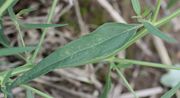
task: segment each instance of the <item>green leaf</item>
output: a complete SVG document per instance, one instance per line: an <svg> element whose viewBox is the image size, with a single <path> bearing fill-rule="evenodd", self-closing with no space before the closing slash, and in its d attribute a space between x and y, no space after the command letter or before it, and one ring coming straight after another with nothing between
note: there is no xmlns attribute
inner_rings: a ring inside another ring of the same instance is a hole
<svg viewBox="0 0 180 98"><path fill-rule="evenodd" d="M19 22L20 26L26 29L31 29L40 28L41 29L51 27L61 27L66 25L68 24L37 24L27 23Z"/></svg>
<svg viewBox="0 0 180 98"><path fill-rule="evenodd" d="M163 33L157 28L150 23L146 21L143 22L145 28L149 31L148 32L166 41L172 43L177 41L173 38Z"/></svg>
<svg viewBox="0 0 180 98"><path fill-rule="evenodd" d="M132 5L135 12L139 17L141 14L141 7L139 1L140 0L131 0Z"/></svg>
<svg viewBox="0 0 180 98"><path fill-rule="evenodd" d="M89 63L94 63L104 59L110 56L114 55L121 50L121 47L132 38L135 34L138 28L139 28L143 25L134 25L136 24L131 25L118 23L106 23L91 33L85 36L81 37L81 38L70 43L61 48L58 49L40 62L30 70L15 80L11 86L14 87L20 84L26 83L27 82L33 79L49 72L57 68L72 67L73 67Z"/></svg>
<svg viewBox="0 0 180 98"><path fill-rule="evenodd" d="M9 7L8 10L9 15L12 21L17 22L18 22L18 20L14 12L12 7Z"/></svg>
<svg viewBox="0 0 180 98"><path fill-rule="evenodd" d="M11 97L12 95L12 94L9 88L8 87L10 78L13 71L14 70L11 70L7 71L4 75L2 80L1 81L1 89L5 96L7 96L7 98L13 98Z"/></svg>
<svg viewBox="0 0 180 98"><path fill-rule="evenodd" d="M2 26L2 21L0 19L0 42L3 46L8 47L9 46L9 42L5 35L4 36L3 24Z"/></svg>
<svg viewBox="0 0 180 98"><path fill-rule="evenodd" d="M5 13L7 9L15 5L18 1L19 0L5 0L5 1L2 5L1 7L0 5L0 17L2 17L4 13Z"/></svg>
<svg viewBox="0 0 180 98"><path fill-rule="evenodd" d="M111 88L111 68L109 68L108 72L106 76L106 81L105 86L101 95L100 98L108 98L108 95ZM112 65L110 67L114 65L111 64Z"/></svg>
<svg viewBox="0 0 180 98"><path fill-rule="evenodd" d="M16 55L14 54L22 53L26 51L31 51L35 49L34 47L15 47L11 48L6 48L0 49L0 57L3 56Z"/></svg>
<svg viewBox="0 0 180 98"><path fill-rule="evenodd" d="M167 92L162 96L160 97L163 98L172 98L172 96L177 92L175 91L179 90L180 86L180 81L177 85Z"/></svg>
<svg viewBox="0 0 180 98"><path fill-rule="evenodd" d="M5 84L9 81L9 77L10 78L13 71L14 70L11 70L7 71L5 75L4 74L3 79L1 83L1 86L5 86Z"/></svg>
<svg viewBox="0 0 180 98"><path fill-rule="evenodd" d="M16 14L17 17L20 17L21 15L25 15L35 10L36 9L30 8L26 8L28 9L23 9Z"/></svg>

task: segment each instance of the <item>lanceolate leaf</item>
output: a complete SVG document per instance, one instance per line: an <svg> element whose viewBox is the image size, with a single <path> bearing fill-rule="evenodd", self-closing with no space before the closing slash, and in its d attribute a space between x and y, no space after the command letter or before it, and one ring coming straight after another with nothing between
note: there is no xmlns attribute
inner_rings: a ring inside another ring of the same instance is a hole
<svg viewBox="0 0 180 98"><path fill-rule="evenodd" d="M139 1L140 0L131 0L132 5L135 12L139 17L141 14L141 7Z"/></svg>
<svg viewBox="0 0 180 98"><path fill-rule="evenodd" d="M143 21L143 23L145 27L148 31L150 33L168 42L172 42L170 43L175 42L177 41L173 38L172 38L169 36L163 33L157 28L150 23L145 21L144 23Z"/></svg>
<svg viewBox="0 0 180 98"><path fill-rule="evenodd" d="M142 25L132 25L117 23L107 23L101 26L93 32L88 35L81 37L81 38L70 43L61 48L58 49L53 53L44 59L40 62L33 68L18 78L13 82L12 87L14 87L20 84L25 83L33 79L49 72L57 68L72 67L89 63L93 63L104 59L115 54L122 49L120 48L135 35L136 31Z"/></svg>
<svg viewBox="0 0 180 98"><path fill-rule="evenodd" d="M14 47L12 48L6 48L0 49L0 58L2 56L6 56L13 55L27 51L31 51L35 49L34 47Z"/></svg>
<svg viewBox="0 0 180 98"><path fill-rule="evenodd" d="M9 44L9 42L4 34L3 25L2 26L2 21L0 19L0 42L2 45L7 47Z"/></svg>

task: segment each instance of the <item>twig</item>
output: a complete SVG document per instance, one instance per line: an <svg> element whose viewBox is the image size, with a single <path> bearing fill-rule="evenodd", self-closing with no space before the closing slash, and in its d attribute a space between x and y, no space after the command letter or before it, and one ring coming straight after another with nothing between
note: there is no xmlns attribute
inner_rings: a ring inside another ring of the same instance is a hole
<svg viewBox="0 0 180 98"><path fill-rule="evenodd" d="M76 91L65 87L59 86L45 80L40 79L36 79L35 81L41 83L45 85L47 85L54 88L68 93L73 94L73 95L78 96L82 98L97 98L97 97L92 95L79 92Z"/></svg>
<svg viewBox="0 0 180 98"><path fill-rule="evenodd" d="M152 88L141 90L135 91L135 92L140 98L145 97L151 96L154 95L161 94L163 91L164 90L160 87L154 87L156 88ZM123 94L118 98L134 98L133 94L129 93L125 93Z"/></svg>
<svg viewBox="0 0 180 98"><path fill-rule="evenodd" d="M78 0L73 0L74 2L75 7L74 5L75 9L75 10L78 21L79 26L82 33L87 33L88 31L88 29L83 20L80 12L79 4Z"/></svg>

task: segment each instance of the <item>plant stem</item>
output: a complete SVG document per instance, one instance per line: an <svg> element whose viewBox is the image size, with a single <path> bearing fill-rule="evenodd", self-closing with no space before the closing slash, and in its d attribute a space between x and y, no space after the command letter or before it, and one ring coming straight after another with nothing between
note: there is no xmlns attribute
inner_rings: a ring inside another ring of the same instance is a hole
<svg viewBox="0 0 180 98"><path fill-rule="evenodd" d="M158 16L159 11L161 6L161 1L163 0L158 0L158 2L156 6L155 12L152 19L152 22L156 22L156 20Z"/></svg>
<svg viewBox="0 0 180 98"><path fill-rule="evenodd" d="M11 75L12 76L14 76L21 73L28 71L30 68L31 70L31 68L30 64L27 64L23 65L14 69ZM6 75L7 71L3 71L5 72L1 72L0 75L0 81L3 80L3 77L5 73Z"/></svg>
<svg viewBox="0 0 180 98"><path fill-rule="evenodd" d="M177 9L175 12L168 16L153 24L156 26L160 26L167 23L168 22L174 18L180 15L180 9Z"/></svg>
<svg viewBox="0 0 180 98"><path fill-rule="evenodd" d="M142 61L133 60L125 59L113 58L115 59L111 59L108 61L113 62L120 62L118 63L124 62L132 64L135 64L144 66L148 67L146 66L159 68L171 69L180 70L180 67L174 67L169 65L154 63Z"/></svg>
<svg viewBox="0 0 180 98"><path fill-rule="evenodd" d="M52 97L51 96L40 91L27 85L22 85L20 86L26 89L31 90L33 92L38 94L44 98L54 98Z"/></svg>
<svg viewBox="0 0 180 98"><path fill-rule="evenodd" d="M133 44L138 40L143 37L147 34L148 34L146 29L144 29L140 31L134 36L136 37L134 37L129 41L122 47L120 48L123 50L127 48L131 45ZM154 22L154 26L157 26L158 27L168 22L179 15L180 15L180 9L178 9L178 10L169 16L166 17L155 23Z"/></svg>
<svg viewBox="0 0 180 98"><path fill-rule="evenodd" d="M128 89L134 96L135 98L139 98L136 94L135 92L126 79L120 70L116 67L115 68L115 69L117 72L120 78L121 78Z"/></svg>
<svg viewBox="0 0 180 98"><path fill-rule="evenodd" d="M23 37L22 32L19 25L17 21L15 21L15 25L17 30L18 30L20 39L21 41L22 46L25 47L25 43Z"/></svg>
<svg viewBox="0 0 180 98"><path fill-rule="evenodd" d="M40 50L41 47L45 38L46 33L48 29L46 28L45 28L42 33L39 44L38 45L32 57L31 61L34 62L37 55ZM49 14L48 15L47 23L48 25L51 21L52 19L52 17L54 13L55 8L58 1L59 0L53 0L53 3Z"/></svg>

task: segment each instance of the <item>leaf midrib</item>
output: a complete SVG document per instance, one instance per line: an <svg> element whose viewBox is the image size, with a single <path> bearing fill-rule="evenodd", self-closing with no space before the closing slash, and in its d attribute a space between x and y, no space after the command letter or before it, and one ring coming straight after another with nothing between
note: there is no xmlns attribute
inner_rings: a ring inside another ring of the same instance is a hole
<svg viewBox="0 0 180 98"><path fill-rule="evenodd" d="M98 45L100 45L105 42L115 37L123 34L134 29L138 28L140 26L134 26L136 27L132 27L131 29L126 30L121 33L118 33L118 34L111 37L107 39L105 39L105 40L91 46L86 48L83 48L83 49L73 53L74 54L70 54L73 55L74 55L82 51L89 49ZM58 60L59 61L52 63L54 64L65 59L69 57L70 55L67 56L62 59ZM38 67L38 64L37 65Z"/></svg>

